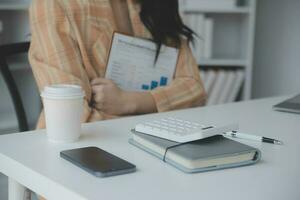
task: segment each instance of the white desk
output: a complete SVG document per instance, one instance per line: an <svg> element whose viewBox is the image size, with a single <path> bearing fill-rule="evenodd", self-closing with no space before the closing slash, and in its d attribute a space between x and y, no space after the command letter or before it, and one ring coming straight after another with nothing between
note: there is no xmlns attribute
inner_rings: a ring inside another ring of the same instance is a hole
<svg viewBox="0 0 300 200"><path fill-rule="evenodd" d="M262 152L262 161L252 166L189 175L183 173L152 156L128 144L128 140L130 136L130 129L137 123L143 120L153 118L157 115L151 115L127 118L84 125L83 130L84 135L78 143L63 145L56 145L47 142L45 133L42 131L0 136L0 171L20 183L51 200L66 200L89 199L93 200L106 199L114 200L119 199L141 200L166 199L178 200L187 199L235 199L252 200L265 199L280 200L284 199L293 200L300 200L300 115L272 111L271 106L285 99L281 97L248 102L185 110L162 114L167 116L171 115L204 122L239 122L241 131L280 139L286 142L284 146L244 141L249 144L260 148ZM136 173L108 178L97 178L85 172L59 157L59 152L63 150L91 145L95 145L127 160L137 165L138 170Z"/></svg>

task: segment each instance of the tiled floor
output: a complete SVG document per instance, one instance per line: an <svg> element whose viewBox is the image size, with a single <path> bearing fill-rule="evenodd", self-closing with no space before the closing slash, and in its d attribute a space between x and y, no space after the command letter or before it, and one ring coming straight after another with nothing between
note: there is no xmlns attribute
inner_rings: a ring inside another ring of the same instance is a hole
<svg viewBox="0 0 300 200"><path fill-rule="evenodd" d="M8 181L7 177L1 174L0 175L0 199L3 200L7 200L8 198Z"/></svg>

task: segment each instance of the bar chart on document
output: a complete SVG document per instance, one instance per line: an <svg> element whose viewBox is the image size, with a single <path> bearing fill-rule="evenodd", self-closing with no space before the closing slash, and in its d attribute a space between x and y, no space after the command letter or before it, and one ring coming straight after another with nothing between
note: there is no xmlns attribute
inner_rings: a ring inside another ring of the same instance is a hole
<svg viewBox="0 0 300 200"><path fill-rule="evenodd" d="M165 86L169 85L168 84L168 78L163 76L162 76L159 81L155 80L152 80L149 84L145 83L147 84L142 84L141 89L146 91L148 90L152 90L158 87Z"/></svg>
<svg viewBox="0 0 300 200"><path fill-rule="evenodd" d="M166 86L171 83L176 69L178 54L178 50L175 48L163 46L158 58L155 62L156 49L156 45L152 42L148 40L133 37L117 33L115 33L108 62L106 73L106 78L114 81L121 89L129 91L143 91L152 90L158 87Z"/></svg>

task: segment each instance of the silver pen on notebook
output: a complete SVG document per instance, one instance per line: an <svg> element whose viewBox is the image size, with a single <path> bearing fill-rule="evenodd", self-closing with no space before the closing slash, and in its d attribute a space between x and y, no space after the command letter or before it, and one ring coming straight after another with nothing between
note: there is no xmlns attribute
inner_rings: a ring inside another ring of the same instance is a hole
<svg viewBox="0 0 300 200"><path fill-rule="evenodd" d="M230 131L232 132L227 132L223 134L223 135L235 138L251 140L256 141L268 143L280 145L283 145L283 142L279 140L266 137L253 135L242 133L235 131Z"/></svg>

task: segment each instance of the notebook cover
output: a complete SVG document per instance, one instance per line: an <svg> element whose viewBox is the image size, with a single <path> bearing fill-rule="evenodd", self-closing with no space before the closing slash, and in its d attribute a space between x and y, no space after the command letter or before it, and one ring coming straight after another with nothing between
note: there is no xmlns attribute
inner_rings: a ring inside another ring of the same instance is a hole
<svg viewBox="0 0 300 200"><path fill-rule="evenodd" d="M296 113L300 113L300 95L298 95L294 97L278 104L273 106L274 109L280 111L291 112Z"/></svg>
<svg viewBox="0 0 300 200"><path fill-rule="evenodd" d="M192 173L223 169L237 167L254 164L260 160L261 156L261 152L257 149L226 138L220 135L184 144L168 150L167 154L172 152L185 158L191 161L195 160L211 158L218 158L247 153L254 151L257 152L253 160L231 164L226 164L222 165L203 168L197 168L193 169L187 168L181 164L169 159L167 156L165 162L177 168L186 173ZM132 132L135 134L144 139L154 143L165 149L178 144L178 143L152 136L136 132ZM163 160L164 156L138 143L130 138L129 143Z"/></svg>

